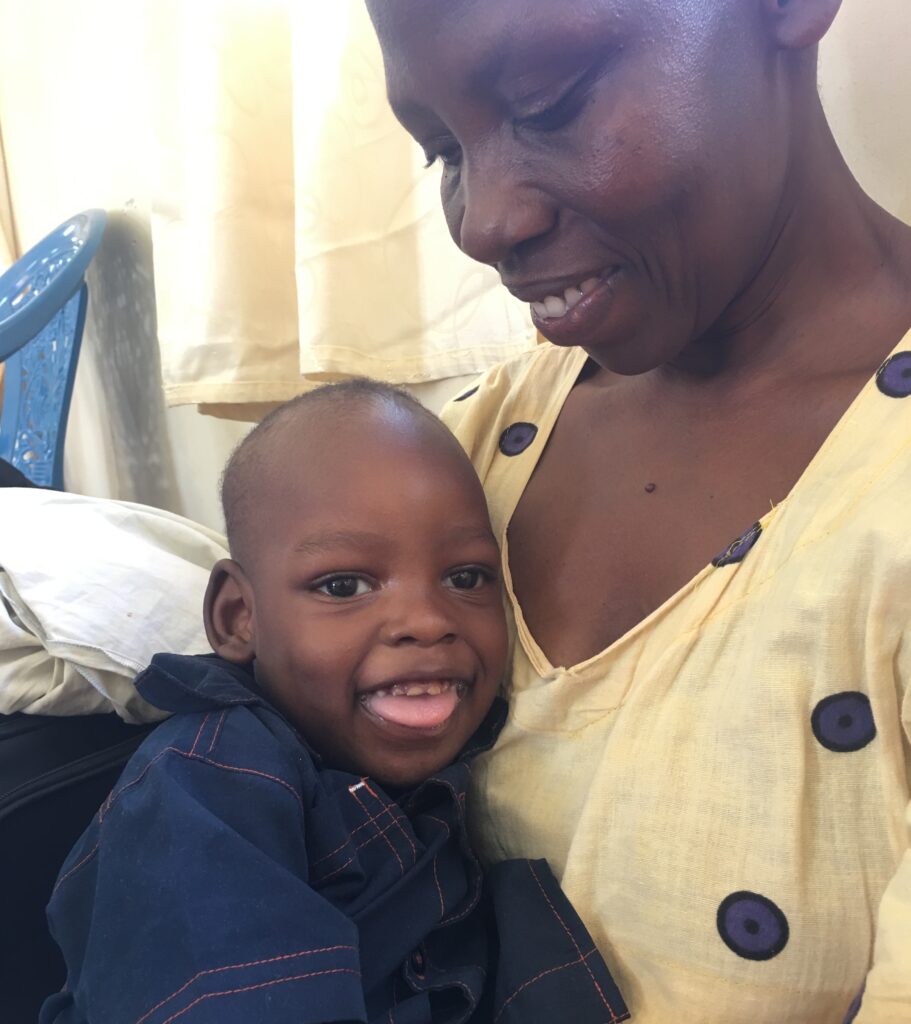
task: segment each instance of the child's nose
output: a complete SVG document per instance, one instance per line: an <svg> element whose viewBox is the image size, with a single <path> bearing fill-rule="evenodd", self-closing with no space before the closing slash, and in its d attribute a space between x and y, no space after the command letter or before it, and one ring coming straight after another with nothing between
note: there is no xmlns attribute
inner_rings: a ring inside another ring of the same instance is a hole
<svg viewBox="0 0 911 1024"><path fill-rule="evenodd" d="M454 641L457 628L447 600L443 595L428 592L423 588L409 588L396 596L395 607L387 621L388 641L397 644L411 643L426 646Z"/></svg>

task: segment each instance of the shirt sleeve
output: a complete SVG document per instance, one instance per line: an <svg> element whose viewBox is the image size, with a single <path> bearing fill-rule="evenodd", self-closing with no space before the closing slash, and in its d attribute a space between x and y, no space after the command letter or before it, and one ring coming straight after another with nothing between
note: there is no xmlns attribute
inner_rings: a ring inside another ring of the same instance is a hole
<svg viewBox="0 0 911 1024"><path fill-rule="evenodd" d="M44 1005L40 1023L199 1024L318 1024L366 1021L355 924L309 886L301 793L283 777L170 745L143 765L131 766L63 868L49 908L50 926L67 962L67 988Z"/></svg>
<svg viewBox="0 0 911 1024"><path fill-rule="evenodd" d="M873 965L868 975L859 1011L854 1019L855 1024L911 1024L911 849L905 854L881 901L876 934ZM911 830L911 805L906 816Z"/></svg>
<svg viewBox="0 0 911 1024"><path fill-rule="evenodd" d="M882 898L878 915L872 967L867 977L859 1009L856 1016L847 1018L857 1024L911 1024L911 803L906 810L907 836L907 847L897 869ZM906 686L903 699L902 722L906 738L911 742L911 686ZM905 665L901 675L907 680L911 665Z"/></svg>

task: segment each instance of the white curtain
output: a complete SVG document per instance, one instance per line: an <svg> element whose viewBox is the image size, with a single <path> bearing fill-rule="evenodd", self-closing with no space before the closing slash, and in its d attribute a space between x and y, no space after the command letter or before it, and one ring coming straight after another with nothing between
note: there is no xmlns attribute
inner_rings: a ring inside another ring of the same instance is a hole
<svg viewBox="0 0 911 1024"><path fill-rule="evenodd" d="M173 403L258 403L288 398L312 381L359 373L406 384L476 373L533 343L533 331L527 309L503 292L495 274L468 261L451 244L439 206L437 174L425 170L419 149L396 124L386 101L381 56L362 0L245 2L156 0L149 10L152 129L157 161L151 197L159 332L166 396Z"/></svg>
<svg viewBox="0 0 911 1024"><path fill-rule="evenodd" d="M66 449L67 489L158 505L219 526L215 488L219 469L244 426L198 415L193 407L165 408L162 380L170 402L197 402L210 411L255 418L264 406L308 386L304 377L361 371L406 382L439 376L431 401L442 399L455 374L470 373L532 342L526 312L450 244L438 208L435 173L422 170L420 153L394 122L385 105L379 55L357 0L0 0L0 262L7 263L74 211L97 206L109 210L109 230L90 271L91 300ZM822 97L847 158L870 193L904 219L911 220L911 73L909 0L847 0L821 53Z"/></svg>
<svg viewBox="0 0 911 1024"><path fill-rule="evenodd" d="M107 200L116 179L138 215L151 218L157 323L165 398L170 404L259 403L283 400L308 386L305 380L363 373L402 383L429 381L477 372L534 342L528 311L502 291L493 271L485 272L457 252L446 234L433 173L424 172L418 147L396 125L386 102L380 55L362 0L335 0L330 4L286 0L30 0L29 5L0 0L5 23L16 27L0 41L0 128L8 143L14 211L19 225L52 228L58 198L75 193L74 180L96 185L58 215Z"/></svg>
<svg viewBox="0 0 911 1024"><path fill-rule="evenodd" d="M0 126L0 269L5 268L21 255L16 235L15 224L12 213L11 201L2 136L2 126Z"/></svg>

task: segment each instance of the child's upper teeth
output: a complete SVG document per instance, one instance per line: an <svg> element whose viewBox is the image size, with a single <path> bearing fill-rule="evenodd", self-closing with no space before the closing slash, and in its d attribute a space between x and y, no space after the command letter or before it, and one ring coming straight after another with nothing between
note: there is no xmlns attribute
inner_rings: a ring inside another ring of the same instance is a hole
<svg viewBox="0 0 911 1024"><path fill-rule="evenodd" d="M389 691L379 691L384 695L391 693L394 696L410 697L415 696L437 696L449 689L452 684L448 681L432 681L428 682L404 683L394 684Z"/></svg>

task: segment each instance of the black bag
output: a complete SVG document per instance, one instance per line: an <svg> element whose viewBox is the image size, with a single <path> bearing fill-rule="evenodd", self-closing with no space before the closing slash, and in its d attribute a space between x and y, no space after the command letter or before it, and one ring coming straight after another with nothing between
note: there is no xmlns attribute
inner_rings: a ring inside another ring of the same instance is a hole
<svg viewBox="0 0 911 1024"><path fill-rule="evenodd" d="M62 958L49 933L44 912L63 861L115 783L128 759L154 726L127 726L115 714L57 717L18 714L0 717L0 1009L3 1024L35 1024L43 999L61 988L66 978Z"/></svg>

